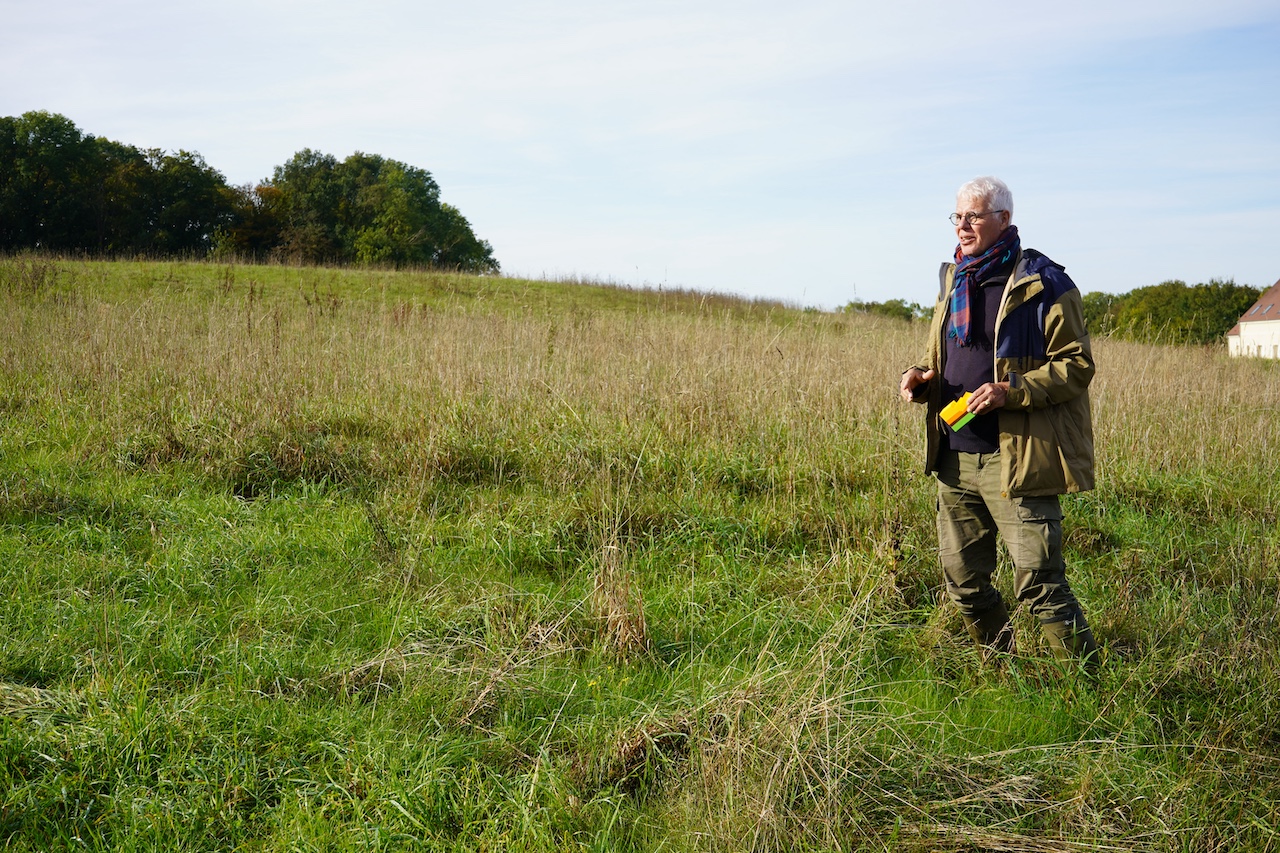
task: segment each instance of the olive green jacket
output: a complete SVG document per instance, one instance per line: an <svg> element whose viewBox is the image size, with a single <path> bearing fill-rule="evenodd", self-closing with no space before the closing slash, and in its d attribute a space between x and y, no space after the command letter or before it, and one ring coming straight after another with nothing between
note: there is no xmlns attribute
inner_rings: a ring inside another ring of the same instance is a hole
<svg viewBox="0 0 1280 853"><path fill-rule="evenodd" d="M1033 249L1021 252L1003 294L996 321L994 379L1010 382L1006 404L998 413L999 420L1002 492L1008 497L1054 495L1088 490L1094 487L1094 454L1090 404L1087 389L1095 371L1080 293L1063 268ZM948 323L955 264L944 264L940 273L941 287L931 326L927 354L918 369L933 369L936 377L927 386L927 437L926 472L937 471L943 423L938 412L950 401L941 399L945 352L944 339Z"/></svg>

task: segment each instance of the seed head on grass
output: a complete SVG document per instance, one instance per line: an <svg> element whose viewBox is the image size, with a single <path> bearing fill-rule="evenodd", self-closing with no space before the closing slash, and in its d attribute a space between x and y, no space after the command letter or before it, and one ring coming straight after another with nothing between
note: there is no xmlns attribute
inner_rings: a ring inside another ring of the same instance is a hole
<svg viewBox="0 0 1280 853"><path fill-rule="evenodd" d="M650 642L644 611L643 601L631 574L626 567L623 548L615 540L606 540L596 558L596 569L592 603L593 614L598 622L601 639L607 648L623 660L648 651Z"/></svg>
<svg viewBox="0 0 1280 853"><path fill-rule="evenodd" d="M81 711L84 703L78 696L66 692L26 686L0 681L0 716L31 718L43 718L58 719L76 715Z"/></svg>

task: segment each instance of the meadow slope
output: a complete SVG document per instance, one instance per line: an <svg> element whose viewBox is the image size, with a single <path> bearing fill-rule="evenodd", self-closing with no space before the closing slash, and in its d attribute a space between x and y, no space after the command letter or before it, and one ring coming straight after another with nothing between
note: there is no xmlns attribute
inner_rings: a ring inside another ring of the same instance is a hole
<svg viewBox="0 0 1280 853"><path fill-rule="evenodd" d="M0 259L0 572L0 836L9 850L886 851L1280 851L1280 475L1280 363L1229 359L1223 350L1095 341L1099 489L1066 500L1066 557L1106 657L1096 683L1049 660L1027 613L1014 614L1021 654L1000 669L982 665L939 592L929 479L920 473L921 411L896 399L897 376L923 343L921 325L713 296L445 274L166 263L84 263L27 257Z"/></svg>

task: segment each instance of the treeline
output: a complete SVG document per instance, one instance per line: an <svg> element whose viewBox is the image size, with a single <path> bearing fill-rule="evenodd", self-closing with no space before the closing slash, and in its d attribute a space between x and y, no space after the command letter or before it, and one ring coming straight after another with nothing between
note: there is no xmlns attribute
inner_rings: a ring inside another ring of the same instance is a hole
<svg viewBox="0 0 1280 853"><path fill-rule="evenodd" d="M1190 286L1179 280L1171 280L1118 295L1096 292L1086 293L1083 297L1085 320L1091 334L1152 343L1191 344L1209 344L1219 342L1261 294L1260 289L1246 285L1236 285L1233 280L1212 280Z"/></svg>
<svg viewBox="0 0 1280 853"><path fill-rule="evenodd" d="M1119 295L1096 292L1082 294L1087 328L1094 337L1111 336L1150 343L1205 344L1219 342L1260 295L1259 288L1235 284L1233 280L1214 280L1191 286L1180 280L1172 280ZM931 319L934 308L898 299L881 302L854 300L842 307L843 312L871 314L910 322Z"/></svg>
<svg viewBox="0 0 1280 853"><path fill-rule="evenodd" d="M929 321L933 314L933 307L921 305L917 303L909 303L901 299L893 299L882 302L859 300L855 299L841 308L844 313L860 313L897 319L909 322L920 320Z"/></svg>
<svg viewBox="0 0 1280 853"><path fill-rule="evenodd" d="M0 252L32 250L93 256L223 256L308 263L346 263L447 268L480 273L500 271L491 244L478 238L459 210L441 200L438 186L428 171L375 155L356 153L343 160L307 149L297 153L262 183L232 186L196 152L144 149L82 133L69 118L42 110L0 119Z"/></svg>

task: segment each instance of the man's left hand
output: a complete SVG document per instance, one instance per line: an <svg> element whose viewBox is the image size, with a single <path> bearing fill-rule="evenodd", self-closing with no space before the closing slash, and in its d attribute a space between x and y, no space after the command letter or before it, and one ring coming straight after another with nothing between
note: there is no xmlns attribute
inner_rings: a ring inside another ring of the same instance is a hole
<svg viewBox="0 0 1280 853"><path fill-rule="evenodd" d="M968 402L967 409L970 413L985 414L1003 407L1007 401L1009 382L1000 382L998 383L986 383L973 392Z"/></svg>

